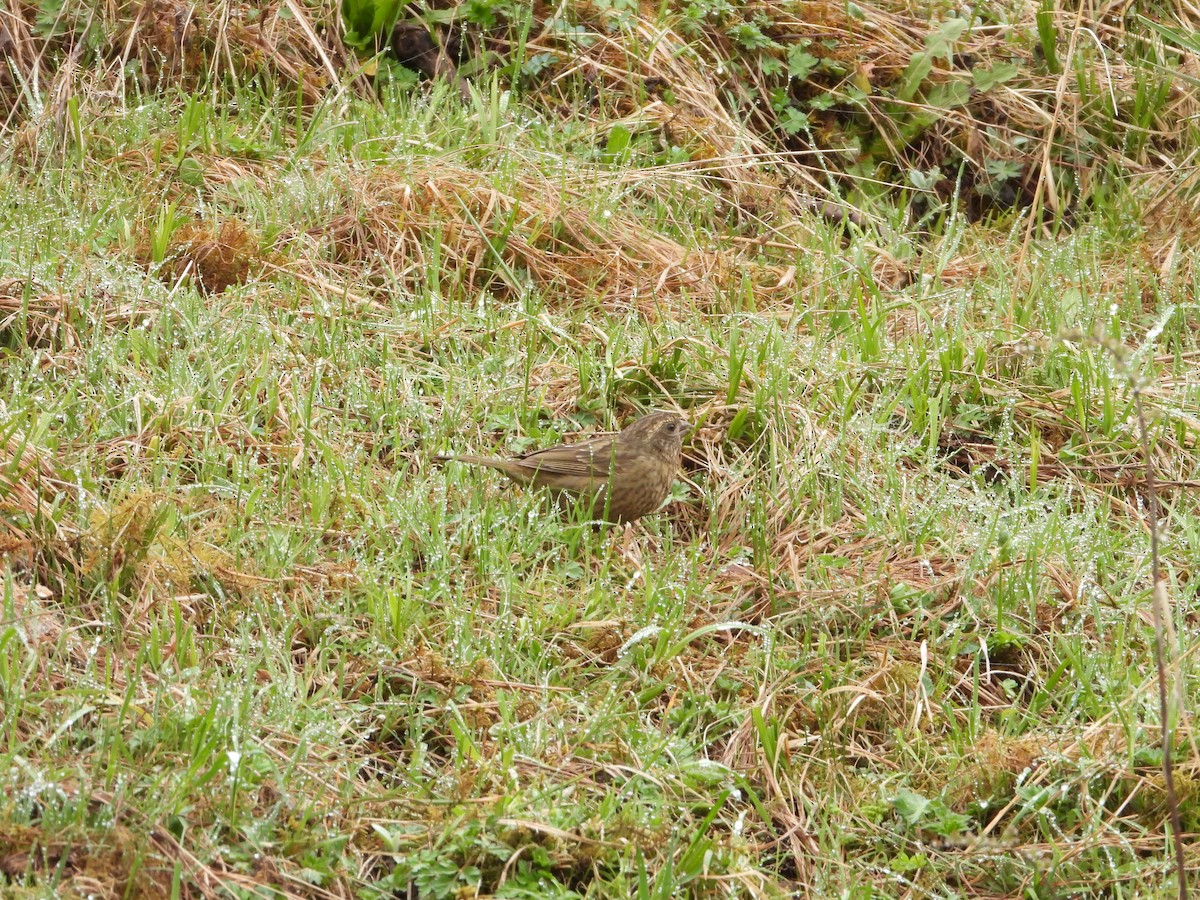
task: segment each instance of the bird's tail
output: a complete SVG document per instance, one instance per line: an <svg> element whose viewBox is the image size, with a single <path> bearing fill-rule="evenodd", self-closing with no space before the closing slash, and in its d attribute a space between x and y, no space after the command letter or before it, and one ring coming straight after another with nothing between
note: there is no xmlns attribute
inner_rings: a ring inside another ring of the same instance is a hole
<svg viewBox="0 0 1200 900"><path fill-rule="evenodd" d="M482 466L499 469L503 471L506 467L507 461L502 459L458 454L438 454L433 458L438 462L456 461L465 464Z"/></svg>

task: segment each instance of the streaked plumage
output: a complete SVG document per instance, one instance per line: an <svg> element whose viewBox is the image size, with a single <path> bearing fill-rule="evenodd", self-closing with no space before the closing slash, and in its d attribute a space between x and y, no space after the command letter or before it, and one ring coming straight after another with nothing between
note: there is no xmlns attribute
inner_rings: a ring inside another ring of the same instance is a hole
<svg viewBox="0 0 1200 900"><path fill-rule="evenodd" d="M591 516L617 522L633 521L658 509L666 498L681 463L682 441L691 429L686 419L673 412L654 412L642 417L617 434L599 436L571 444L560 445L508 459L463 455L438 456L439 461L451 460L498 469L520 484L549 489L554 494L566 494L591 500Z"/></svg>

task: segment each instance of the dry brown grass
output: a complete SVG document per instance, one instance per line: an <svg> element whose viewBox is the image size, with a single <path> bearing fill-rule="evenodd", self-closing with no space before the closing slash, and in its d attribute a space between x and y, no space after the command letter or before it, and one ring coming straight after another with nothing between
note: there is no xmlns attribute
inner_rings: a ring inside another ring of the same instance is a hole
<svg viewBox="0 0 1200 900"><path fill-rule="evenodd" d="M234 286L244 285L260 272L267 262L259 248L259 241L240 221L226 219L214 225L204 222L184 223L172 233L162 264L154 268L155 274L170 286L193 279L205 294L219 294ZM147 239L136 250L137 259L148 268L152 267L152 253Z"/></svg>
<svg viewBox="0 0 1200 900"><path fill-rule="evenodd" d="M412 168L404 173L377 171L345 183L346 212L304 234L325 259L390 286L394 278L414 292L422 286L433 242L444 267L455 273L456 285L472 293L485 290L502 297L521 296L528 282L558 305L572 306L592 301L610 310L635 309L652 318L716 306L723 292L735 289L744 274L772 285L780 280L783 269L750 263L731 252L685 246L619 210L609 219L596 209L587 182L550 182L534 171L513 173L511 184L499 191L493 178L476 170L442 161ZM311 267L310 276L322 280L324 262ZM301 253L300 271L310 270L309 254ZM280 249L295 242L295 234L281 237Z"/></svg>
<svg viewBox="0 0 1200 900"><path fill-rule="evenodd" d="M534 86L552 109L595 117L598 143L617 125L685 149L690 161L679 166L712 181L741 214L774 220L781 211L823 210L867 224L855 179L903 181L907 170L944 169L934 192L947 199L956 167L965 165L964 199L974 214L1030 204L1063 214L1088 195L1099 169L1117 164L1125 174L1156 180L1164 194L1188 179L1188 162L1174 159L1188 122L1200 107L1194 91L1178 80L1152 122L1131 121L1139 80L1145 77L1131 53L1145 41L1133 15L1061 10L1053 19L1064 73L1055 75L1041 60L1034 5L1012 10L1010 21L980 21L955 42L953 56L937 56L919 92L905 91L905 71L935 27L927 7L900 0L855 5L809 0L798 4L760 3L690 27L684 18L646 9L638 16L580 2L562 11L581 31L564 36L554 7L535 7L534 30L524 51L553 60ZM103 5L89 17L63 13L54 25L34 24L32 6L4 13L0 39L14 65L0 85L10 129L20 122L63 130L66 99L111 94L128 72L135 73L144 90L176 85L190 91L204 84L266 76L312 103L350 87L364 97L372 90L334 27L338 12L331 0L253 4L184 4L173 0ZM511 53L514 46L502 31L486 31L461 20L440 30L468 58ZM936 97L941 85L972 85L972 73L1014 63L1018 75L994 88L963 93L964 102L939 107ZM806 81L788 84L763 67L799 46L822 62ZM768 100L779 89L811 118L811 130L787 136ZM759 54L747 51L728 36L732 27L757 20L776 47ZM55 101L33 118L21 99L21 84L55 82ZM1200 72L1195 55L1172 47L1177 70ZM993 186L996 165L1019 174ZM84 34L99 40L99 50L85 58ZM575 101L582 83L591 108L579 109ZM18 142L34 153L37 142L28 134ZM827 107L809 105L826 95L835 101ZM833 183L856 200L834 196ZM861 174L845 175L850 162ZM1107 152L1093 152L1099 139Z"/></svg>
<svg viewBox="0 0 1200 900"><path fill-rule="evenodd" d="M8 339L19 345L54 352L72 349L77 343L77 335L71 320L71 305L69 297L59 294L41 293L22 279L10 279L0 283L0 339Z"/></svg>
<svg viewBox="0 0 1200 900"><path fill-rule="evenodd" d="M0 448L0 508L5 514L1 524L17 539L23 541L29 538L28 528L37 520L52 500L66 485L60 479L50 455L30 443L26 437L11 433Z"/></svg>

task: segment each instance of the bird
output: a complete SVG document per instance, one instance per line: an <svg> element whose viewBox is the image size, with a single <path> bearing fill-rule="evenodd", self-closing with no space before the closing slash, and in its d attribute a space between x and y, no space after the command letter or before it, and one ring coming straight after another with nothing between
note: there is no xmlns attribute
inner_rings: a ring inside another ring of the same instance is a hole
<svg viewBox="0 0 1200 900"><path fill-rule="evenodd" d="M562 444L507 459L469 455L440 455L435 458L440 462L451 461L497 469L521 485L548 489L557 498L565 494L588 502L591 516L615 523L631 522L657 510L666 498L682 460L682 444L691 427L686 418L674 412L658 411L646 414L615 435L602 435L571 444Z"/></svg>

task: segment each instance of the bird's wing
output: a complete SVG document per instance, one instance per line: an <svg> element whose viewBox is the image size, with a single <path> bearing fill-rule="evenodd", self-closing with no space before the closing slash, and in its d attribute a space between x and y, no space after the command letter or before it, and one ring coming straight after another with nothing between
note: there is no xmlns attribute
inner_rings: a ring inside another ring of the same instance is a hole
<svg viewBox="0 0 1200 900"><path fill-rule="evenodd" d="M558 446L524 455L516 460L521 466L546 475L557 475L604 479L608 478L612 462L613 450L612 437L599 437L570 445Z"/></svg>

